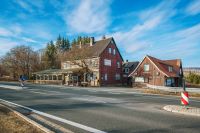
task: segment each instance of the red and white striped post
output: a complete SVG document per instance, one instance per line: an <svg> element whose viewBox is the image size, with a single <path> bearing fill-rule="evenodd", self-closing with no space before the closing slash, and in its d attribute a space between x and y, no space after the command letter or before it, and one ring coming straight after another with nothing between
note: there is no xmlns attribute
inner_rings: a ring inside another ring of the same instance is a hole
<svg viewBox="0 0 200 133"><path fill-rule="evenodd" d="M185 81L183 78L183 92L181 92L181 104L187 106L185 105L189 105L189 95L185 88Z"/></svg>
<svg viewBox="0 0 200 133"><path fill-rule="evenodd" d="M187 91L183 91L185 92L181 92L181 103L186 106L187 105L189 104L189 96Z"/></svg>

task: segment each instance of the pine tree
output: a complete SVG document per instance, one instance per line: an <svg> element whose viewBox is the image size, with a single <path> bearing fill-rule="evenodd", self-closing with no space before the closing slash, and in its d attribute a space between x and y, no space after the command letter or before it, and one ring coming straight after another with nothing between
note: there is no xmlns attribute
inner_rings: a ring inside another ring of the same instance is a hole
<svg viewBox="0 0 200 133"><path fill-rule="evenodd" d="M50 68L54 68L55 66L56 51L56 48L52 40L48 43L47 42L47 46L46 49L45 54L47 57L48 63L49 61L49 66Z"/></svg>
<svg viewBox="0 0 200 133"><path fill-rule="evenodd" d="M66 39L64 40L65 44L65 50L64 48L65 51L69 50L70 46L70 43L68 39Z"/></svg>
<svg viewBox="0 0 200 133"><path fill-rule="evenodd" d="M59 35L56 41L56 48L59 52L62 44L61 43L62 40L60 34Z"/></svg>
<svg viewBox="0 0 200 133"><path fill-rule="evenodd" d="M74 38L71 44L72 47L76 47L77 43L76 39Z"/></svg>

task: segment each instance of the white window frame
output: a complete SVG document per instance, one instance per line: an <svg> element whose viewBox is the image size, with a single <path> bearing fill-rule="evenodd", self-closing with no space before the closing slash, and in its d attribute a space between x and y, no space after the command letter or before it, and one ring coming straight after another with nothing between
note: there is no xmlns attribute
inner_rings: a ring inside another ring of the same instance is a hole
<svg viewBox="0 0 200 133"><path fill-rule="evenodd" d="M118 73L116 73L115 76L115 80L120 80L121 78L120 74Z"/></svg>
<svg viewBox="0 0 200 133"><path fill-rule="evenodd" d="M70 63L66 62L64 63L63 64L63 69L69 69L71 67Z"/></svg>
<svg viewBox="0 0 200 133"><path fill-rule="evenodd" d="M107 59L104 59L104 65L107 66L111 66L112 62L111 64L111 60Z"/></svg>
<svg viewBox="0 0 200 133"><path fill-rule="evenodd" d="M110 54L112 53L112 48L108 48L109 55Z"/></svg>
<svg viewBox="0 0 200 133"><path fill-rule="evenodd" d="M116 51L117 50L113 49L113 55L116 55Z"/></svg>
<svg viewBox="0 0 200 133"><path fill-rule="evenodd" d="M172 66L168 66L168 71L171 72L173 71L173 67Z"/></svg>
<svg viewBox="0 0 200 133"><path fill-rule="evenodd" d="M149 64L144 64L144 72L148 72L149 70Z"/></svg>
<svg viewBox="0 0 200 133"><path fill-rule="evenodd" d="M108 79L108 76L106 72L104 76L105 81L109 80Z"/></svg>
<svg viewBox="0 0 200 133"><path fill-rule="evenodd" d="M117 68L120 68L121 66L119 61L117 61Z"/></svg>

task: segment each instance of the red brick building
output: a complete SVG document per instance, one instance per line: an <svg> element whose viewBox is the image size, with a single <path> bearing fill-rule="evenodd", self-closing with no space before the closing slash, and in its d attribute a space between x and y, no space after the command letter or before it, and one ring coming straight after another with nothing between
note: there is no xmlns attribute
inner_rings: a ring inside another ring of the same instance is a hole
<svg viewBox="0 0 200 133"><path fill-rule="evenodd" d="M129 76L131 76L133 79L133 85L138 85L146 83L147 84L158 86L164 86L177 87L182 86L182 81L183 75L182 64L180 59L168 60L161 60L147 55L144 58L137 67Z"/></svg>
<svg viewBox="0 0 200 133"><path fill-rule="evenodd" d="M113 38L102 38L101 40L95 41L93 37L90 38L90 43L82 44L81 42L76 45L76 46L66 53L64 60L61 63L61 69L53 70L47 70L35 73L37 76L36 81L46 83L46 80L50 81L54 79L55 79L57 84L75 85L79 85L86 84L90 86L114 85L122 84L122 65L123 59L119 51ZM71 59L67 58L71 56L76 60L69 60ZM86 68L87 66L88 71L82 70ZM86 66L84 67L79 67L81 66ZM55 82L52 81L51 83Z"/></svg>

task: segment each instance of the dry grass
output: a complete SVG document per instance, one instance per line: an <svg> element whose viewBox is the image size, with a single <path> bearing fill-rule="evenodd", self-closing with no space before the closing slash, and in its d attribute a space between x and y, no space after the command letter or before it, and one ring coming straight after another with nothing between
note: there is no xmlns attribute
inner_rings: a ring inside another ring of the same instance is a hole
<svg viewBox="0 0 200 133"><path fill-rule="evenodd" d="M156 94L168 95L172 95L179 96L181 95L180 92L170 92L161 90L153 89L141 89L140 91L145 93ZM189 96L192 97L200 97L200 93L197 93L189 92Z"/></svg>
<svg viewBox="0 0 200 133"><path fill-rule="evenodd" d="M32 125L18 116L10 110L4 106L2 105L0 105L0 133L44 133L44 132L37 128Z"/></svg>

